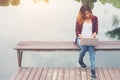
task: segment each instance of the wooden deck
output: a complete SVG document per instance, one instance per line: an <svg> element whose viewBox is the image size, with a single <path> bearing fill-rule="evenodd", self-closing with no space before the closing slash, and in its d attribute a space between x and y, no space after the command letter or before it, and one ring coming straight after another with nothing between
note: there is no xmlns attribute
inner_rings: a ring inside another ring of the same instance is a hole
<svg viewBox="0 0 120 80"><path fill-rule="evenodd" d="M78 67L19 67L19 68L16 74L13 75L10 80L90 80L90 68L86 69L82 69ZM104 68L99 67L97 68L96 69L96 73L97 77L96 80L120 80L120 68L115 68L111 67L107 68L108 67Z"/></svg>
<svg viewBox="0 0 120 80"><path fill-rule="evenodd" d="M22 55L24 52L25 51L53 51L57 50L60 51L64 51L79 50L79 48L75 45L73 41L61 41L63 42L57 41L26 41L20 41L22 42L18 43L14 49L17 50L18 62L18 71L12 76L10 80L90 80L90 68L86 69L82 69L79 67L21 67L22 59ZM96 80L120 80L120 67L118 68L109 67L107 68L102 68L98 67L97 69L96 67L96 72L97 76ZM99 41L97 47L96 45L95 50L120 50L120 41Z"/></svg>

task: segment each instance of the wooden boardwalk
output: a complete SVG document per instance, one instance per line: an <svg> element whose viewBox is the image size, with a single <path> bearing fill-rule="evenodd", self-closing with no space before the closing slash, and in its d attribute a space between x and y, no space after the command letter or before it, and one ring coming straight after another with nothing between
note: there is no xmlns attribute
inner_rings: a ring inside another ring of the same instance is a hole
<svg viewBox="0 0 120 80"><path fill-rule="evenodd" d="M18 43L14 49L17 50L18 64L18 71L12 76L10 80L90 80L90 68L86 69L82 69L79 67L22 67L21 62L22 64L22 58L24 51L57 51L75 51L73 50L77 51L81 50L75 45L73 41L47 41L49 42L43 41L20 41L22 42ZM120 67L116 68L110 67L97 67L96 69L96 73L97 77L96 80L120 80ZM120 41L99 41L96 47L95 46L95 50L104 50L102 51L118 50L119 52L120 48Z"/></svg>
<svg viewBox="0 0 120 80"><path fill-rule="evenodd" d="M16 74L13 75L10 80L90 80L90 68L86 69L82 69L78 67L19 67L18 72L17 70ZM97 77L96 80L120 80L120 66L119 68L109 67L104 67L104 68L99 67L97 68L96 69L96 73Z"/></svg>

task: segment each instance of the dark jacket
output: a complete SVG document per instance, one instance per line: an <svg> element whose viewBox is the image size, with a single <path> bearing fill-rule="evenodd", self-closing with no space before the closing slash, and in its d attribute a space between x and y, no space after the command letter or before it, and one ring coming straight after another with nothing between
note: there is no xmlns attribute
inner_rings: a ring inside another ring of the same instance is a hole
<svg viewBox="0 0 120 80"><path fill-rule="evenodd" d="M98 18L96 16L92 16L92 33L96 32L98 35ZM76 20L76 30L75 28L76 36L77 39L79 33L80 35L82 31L83 24L79 24ZM75 42L76 44L76 39Z"/></svg>

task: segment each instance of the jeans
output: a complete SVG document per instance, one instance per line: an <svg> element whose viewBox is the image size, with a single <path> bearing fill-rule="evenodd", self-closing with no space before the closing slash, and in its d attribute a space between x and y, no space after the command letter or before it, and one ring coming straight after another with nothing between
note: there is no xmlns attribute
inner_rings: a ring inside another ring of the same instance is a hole
<svg viewBox="0 0 120 80"><path fill-rule="evenodd" d="M77 38L77 44L80 49L81 49L80 52L79 59L79 63L84 63L83 60L84 57L87 51L89 52L89 56L91 67L91 69L95 69L95 55L94 46L80 46L80 40L81 39Z"/></svg>

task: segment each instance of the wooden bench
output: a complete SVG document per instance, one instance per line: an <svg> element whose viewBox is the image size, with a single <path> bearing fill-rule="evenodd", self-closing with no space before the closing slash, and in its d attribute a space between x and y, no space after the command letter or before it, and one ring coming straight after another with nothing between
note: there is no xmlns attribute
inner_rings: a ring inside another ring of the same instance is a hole
<svg viewBox="0 0 120 80"><path fill-rule="evenodd" d="M21 67L22 57L23 52L26 51L57 51L55 50L62 51L72 51L70 50L74 51L73 50L77 51L78 50L79 52L80 49L75 45L73 41L22 41L18 43L14 49L17 50L18 62L18 66ZM95 48L96 52L98 50L120 50L120 41L99 41L97 46Z"/></svg>

